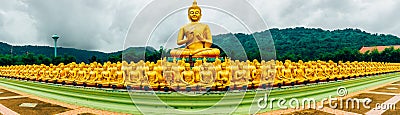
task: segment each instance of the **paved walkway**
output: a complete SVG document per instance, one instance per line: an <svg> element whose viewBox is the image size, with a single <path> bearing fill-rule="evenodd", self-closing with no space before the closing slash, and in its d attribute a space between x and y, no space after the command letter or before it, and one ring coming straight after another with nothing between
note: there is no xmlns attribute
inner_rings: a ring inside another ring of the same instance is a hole
<svg viewBox="0 0 400 115"><path fill-rule="evenodd" d="M0 86L0 89L12 92L20 95L16 96L14 96L0 97L0 100L16 99L21 98L29 98L34 99L48 103L49 103L57 105L71 109L71 110L66 111L61 113L56 114L58 115L74 115L84 113L90 113L98 115L127 115L127 114L112 112L107 111L103 110L98 110L90 108L83 107L65 103L57 101L39 97L34 95L29 94L22 92L14 90L11 90ZM18 113L12 110L1 104L0 105L0 113L4 115L19 115Z"/></svg>
<svg viewBox="0 0 400 115"><path fill-rule="evenodd" d="M0 105L0 113L4 115L19 115L19 114L12 110L8 108L1 104Z"/></svg>
<svg viewBox="0 0 400 115"><path fill-rule="evenodd" d="M384 104L395 104L399 102L400 100L400 94L395 93L381 92L371 91L382 87L389 86L399 86L400 84L392 84L398 81L394 81L392 82L387 83L374 87L368 88L364 90L352 93L344 97L337 98L340 99L344 99L348 98L364 93L368 93L384 95L388 95L395 96L391 98L383 103ZM339 115L360 115L362 114L350 112L342 110L334 109L327 107L325 107L321 109L315 109L321 111L328 113ZM264 115L268 115L285 114L291 114L291 113L304 110L305 109L287 109L285 110L277 110L265 113L261 113ZM379 110L375 108L374 108L364 114L369 115L378 115L383 113L387 110ZM321 102L319 102L315 105L321 105ZM374 106L376 105L371 105Z"/></svg>
<svg viewBox="0 0 400 115"><path fill-rule="evenodd" d="M21 98L28 97L26 96L10 96L8 97L0 97L0 100L8 99Z"/></svg>
<svg viewBox="0 0 400 115"><path fill-rule="evenodd" d="M400 101L400 95L397 95L395 96L381 104L382 105L388 105L393 104L391 105L395 104ZM383 109L385 110L381 109L374 108L372 109L368 112L364 114L369 115L375 115L382 114L388 109Z"/></svg>

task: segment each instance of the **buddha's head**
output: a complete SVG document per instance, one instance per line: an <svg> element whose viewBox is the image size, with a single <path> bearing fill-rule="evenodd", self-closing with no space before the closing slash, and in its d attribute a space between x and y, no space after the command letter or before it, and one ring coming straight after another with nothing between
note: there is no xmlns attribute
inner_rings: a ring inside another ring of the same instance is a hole
<svg viewBox="0 0 400 115"><path fill-rule="evenodd" d="M190 70L190 64L189 63L185 63L185 70L188 71Z"/></svg>
<svg viewBox="0 0 400 115"><path fill-rule="evenodd" d="M260 69L261 68L261 64L260 63L256 63L255 65L256 69Z"/></svg>
<svg viewBox="0 0 400 115"><path fill-rule="evenodd" d="M148 67L149 67L149 71L153 71L154 67L154 64L149 64Z"/></svg>
<svg viewBox="0 0 400 115"><path fill-rule="evenodd" d="M172 70L172 66L169 62L167 65L167 69L165 70L170 71Z"/></svg>
<svg viewBox="0 0 400 115"><path fill-rule="evenodd" d="M79 69L82 70L83 70L84 66L83 68L83 65L79 65Z"/></svg>
<svg viewBox="0 0 400 115"><path fill-rule="evenodd" d="M299 64L303 64L303 61L301 60L298 61Z"/></svg>
<svg viewBox="0 0 400 115"><path fill-rule="evenodd" d="M205 65L204 67L204 71L208 71L208 67L209 69L208 65Z"/></svg>
<svg viewBox="0 0 400 115"><path fill-rule="evenodd" d="M197 3L196 0L194 0L193 4L190 8L189 6L188 13L188 18L193 22L198 22L200 19L202 15L201 13L201 9L198 5L197 7Z"/></svg>
<svg viewBox="0 0 400 115"><path fill-rule="evenodd" d="M136 65L134 64L131 65L132 69L131 67L132 71L134 71L136 70Z"/></svg>
<svg viewBox="0 0 400 115"><path fill-rule="evenodd" d="M117 70L120 71L122 70L122 65L120 64L117 65Z"/></svg>
<svg viewBox="0 0 400 115"><path fill-rule="evenodd" d="M243 65L241 64L239 64L238 67L239 70L243 70Z"/></svg>
<svg viewBox="0 0 400 115"><path fill-rule="evenodd" d="M226 70L226 63L222 63L221 65L221 69L224 70Z"/></svg>
<svg viewBox="0 0 400 115"><path fill-rule="evenodd" d="M161 65L162 61L163 60L157 60L156 65L159 66Z"/></svg>

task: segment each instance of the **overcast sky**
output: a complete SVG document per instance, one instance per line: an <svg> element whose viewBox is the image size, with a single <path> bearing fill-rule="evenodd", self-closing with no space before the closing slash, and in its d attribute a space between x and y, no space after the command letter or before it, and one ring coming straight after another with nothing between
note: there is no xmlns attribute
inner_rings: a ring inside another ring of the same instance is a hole
<svg viewBox="0 0 400 115"><path fill-rule="evenodd" d="M110 52L121 50L123 49L124 41L131 23L134 18L145 6L151 2L150 0L0 0L0 41L16 45L54 45L50 36L55 33L61 36L58 45L64 47ZM248 0L251 5L255 8L265 21L269 28L282 28L299 27L299 26L316 28L331 29L358 28L373 33L379 33L390 34L400 36L400 13L400 1L396 0ZM221 24L217 21L211 22L213 17L222 15L211 10L205 10L204 15L204 21L208 21L211 25L216 25ZM181 20L178 26L189 21L184 12L178 13L173 17L165 20ZM225 29L231 31L216 31L221 29L215 29L213 34L217 34L227 32L238 32L234 28L238 24L233 23L224 25ZM240 10L242 4L224 4L225 6ZM154 9L154 13L165 11L162 9ZM169 33L171 39L176 39L173 34ZM169 31L175 32L178 28L172 28ZM164 26L177 25L174 23L169 23ZM190 1L185 1L185 4L191 5ZM199 5L202 5L202 0L198 0ZM139 41L142 39L136 38L134 39ZM166 3L158 3L162 5ZM218 28L218 26L213 27Z"/></svg>

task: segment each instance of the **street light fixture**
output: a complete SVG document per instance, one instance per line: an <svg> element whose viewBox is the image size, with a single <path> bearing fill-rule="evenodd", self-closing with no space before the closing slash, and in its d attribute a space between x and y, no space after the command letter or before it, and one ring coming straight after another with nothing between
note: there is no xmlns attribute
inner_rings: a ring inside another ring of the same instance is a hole
<svg viewBox="0 0 400 115"><path fill-rule="evenodd" d="M59 37L57 34L54 34L52 37L54 41L54 57L58 56L57 55L57 41Z"/></svg>

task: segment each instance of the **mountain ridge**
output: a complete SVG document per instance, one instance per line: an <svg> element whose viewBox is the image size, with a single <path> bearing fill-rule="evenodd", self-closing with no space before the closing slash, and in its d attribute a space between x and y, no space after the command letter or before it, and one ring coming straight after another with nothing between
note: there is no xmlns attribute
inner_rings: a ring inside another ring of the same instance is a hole
<svg viewBox="0 0 400 115"><path fill-rule="evenodd" d="M251 34L233 33L222 34L213 36L215 44L229 44L227 45L238 44L234 42L240 42L247 54L248 59L258 59L260 58L257 44L254 39L254 36L261 37L272 37L274 41L266 41L271 42L275 43L268 46L267 52L271 52L268 55L274 56L276 50L276 57L281 60L288 59L297 60L301 58L307 60L314 60L320 57L321 54L328 52L333 52L345 48L358 49L364 46L391 45L400 45L400 38L394 35L386 34L369 33L358 29L349 28L332 30L324 30L320 28L314 28L296 27L294 28L285 28L283 29L273 28L263 31ZM92 56L96 56L99 60L107 60L108 57L112 55L119 55L124 51L119 51L107 53L99 51L94 51L71 48L58 47L58 56L71 55L76 57L77 62L87 62ZM54 47L48 46L35 46L31 45L21 46L13 46L6 43L0 42L0 54L11 54L11 47L13 50L13 55L22 55L27 53L42 54L52 58L54 51ZM146 46L146 51L154 52L157 51L154 47ZM143 50L144 47L129 47L131 51ZM232 40L235 36L239 41ZM140 59L136 57L130 57L133 58ZM229 47L235 47L234 45ZM294 56L297 59L293 59Z"/></svg>

